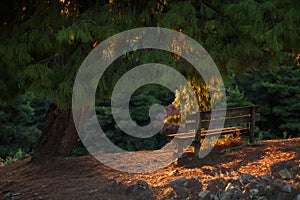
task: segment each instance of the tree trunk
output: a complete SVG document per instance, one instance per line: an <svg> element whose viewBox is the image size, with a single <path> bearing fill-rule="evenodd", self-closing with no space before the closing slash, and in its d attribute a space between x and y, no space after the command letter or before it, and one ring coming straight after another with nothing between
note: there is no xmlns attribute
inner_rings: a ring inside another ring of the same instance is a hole
<svg viewBox="0 0 300 200"><path fill-rule="evenodd" d="M33 162L40 162L44 161L51 160L51 158L62 156L63 157L71 155L73 149L77 142L79 138L74 122L71 109L64 110L60 110L56 105L52 104L49 107L47 115L45 120L44 129L40 138L37 145L36 150L31 160ZM86 110L82 110L82 116L85 120L86 114Z"/></svg>

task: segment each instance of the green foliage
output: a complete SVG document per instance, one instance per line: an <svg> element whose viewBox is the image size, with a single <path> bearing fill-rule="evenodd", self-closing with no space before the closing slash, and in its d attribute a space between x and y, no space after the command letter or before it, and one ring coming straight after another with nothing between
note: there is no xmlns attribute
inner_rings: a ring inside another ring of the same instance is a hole
<svg viewBox="0 0 300 200"><path fill-rule="evenodd" d="M158 24L157 22L157 26L171 29L179 31L181 31L186 34L192 36L196 37L199 35L200 29L198 29L198 24L199 22L196 16L196 11L190 1L182 1L184 2L171 3L170 6L170 10L167 11L169 12L158 14L157 18Z"/></svg>
<svg viewBox="0 0 300 200"><path fill-rule="evenodd" d="M41 101L36 99L30 94L25 94L27 95L20 96L15 102L11 103L4 103L0 104L0 138L1 142L0 147L0 157L4 158L9 157L19 159L25 155L23 154L32 152L41 133L41 129L43 125L44 116L47 108L45 103Z"/></svg>
<svg viewBox="0 0 300 200"><path fill-rule="evenodd" d="M232 107L247 106L252 105L254 104L250 102L245 95L244 92L243 92L239 89L237 85L234 85L232 81L230 81L226 84L226 95L227 107ZM234 79L233 77L232 79Z"/></svg>
<svg viewBox="0 0 300 200"><path fill-rule="evenodd" d="M3 164L6 165L10 165L22 159L26 156L27 156L26 152L23 149L19 148L17 152L16 152L14 156L11 157L11 156L6 157L4 161L3 159Z"/></svg>
<svg viewBox="0 0 300 200"><path fill-rule="evenodd" d="M270 132L280 137L283 137L285 131L290 136L299 136L300 132L300 125L299 121L300 117L299 113L300 107L299 101L300 97L299 80L300 82L300 68L296 64L291 66L282 66L262 71L258 74L249 73L239 78L238 79L238 84L242 90L244 90L251 101L260 105L262 118L260 123L258 123L261 130L266 132Z"/></svg>
<svg viewBox="0 0 300 200"><path fill-rule="evenodd" d="M11 14L20 16L8 16L19 19L9 26L1 24L4 31L1 38L0 53L1 58L0 71L10 80L0 77L0 87L1 99L5 100L10 99L25 91L32 91L35 95L49 100L62 108L70 107L72 86L77 70L85 57L94 47L108 37L125 30L147 26L158 26L181 31L200 42L208 50L223 72L233 72L255 67L260 67L262 63L275 63L281 61L283 53L294 50L298 53L299 47L299 31L298 27L299 21L299 3L293 1L283 2L279 0L273 1L265 0L257 2L248 0L224 2L220 1L168 1L162 6L155 0L130 2L126 1L102 2L73 2L69 5L61 2L39 1L34 3L26 2L12 2L18 11ZM126 58L124 56L119 68L127 68ZM24 6L28 7L28 11L19 10ZM186 69L181 64L176 67Z"/></svg>
<svg viewBox="0 0 300 200"><path fill-rule="evenodd" d="M81 141L77 143L72 152L72 155L75 156L84 156L89 154L89 153L86 149Z"/></svg>
<svg viewBox="0 0 300 200"><path fill-rule="evenodd" d="M166 140L165 136L158 134L152 137L143 139L135 137L128 135L121 130L116 124L113 118L111 109L109 101L101 101L96 108L97 117L99 121L101 127L109 139L120 148L130 151L139 150L145 150L156 149L160 148L165 144ZM148 124L150 119L148 115L150 107L155 104L167 105L171 103L174 97L168 90L160 86L149 84L151 85L146 85L138 89L132 96L130 103L130 113L131 117L138 125L143 126ZM93 126L89 120L85 126L86 131L93 131L89 127ZM121 123L127 124L126 120L119 119Z"/></svg>
<svg viewBox="0 0 300 200"><path fill-rule="evenodd" d="M267 65L271 66L275 63L279 63L288 48L291 52L294 48L298 53L300 49L299 44L295 44L299 39L299 30L296 24L300 22L300 17L295 13L300 11L300 6L298 1L283 1L277 0L273 1L265 0L261 1L243 0L241 1L193 1L193 4L197 9L200 20L200 29L202 29L201 39L205 48L209 51L214 60L222 66L222 71L229 74L238 71L245 71L250 68L260 68Z"/></svg>

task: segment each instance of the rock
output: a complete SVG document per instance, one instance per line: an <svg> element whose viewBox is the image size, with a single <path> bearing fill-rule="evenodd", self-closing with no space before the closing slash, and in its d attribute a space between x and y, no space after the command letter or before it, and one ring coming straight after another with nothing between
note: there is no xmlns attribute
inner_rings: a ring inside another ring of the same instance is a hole
<svg viewBox="0 0 300 200"><path fill-rule="evenodd" d="M126 199L132 199L141 200L148 199L152 200L152 199L154 200L153 193L153 191L149 189L145 189L145 188L139 185L134 185L130 187L129 187L126 193L127 197Z"/></svg>
<svg viewBox="0 0 300 200"><path fill-rule="evenodd" d="M289 170L285 168L285 169L279 171L279 175L280 175L282 179L291 179L292 177L292 175Z"/></svg>
<svg viewBox="0 0 300 200"><path fill-rule="evenodd" d="M209 190L206 190L201 192L198 194L199 199L200 198L201 199L206 197L210 192Z"/></svg>
<svg viewBox="0 0 300 200"><path fill-rule="evenodd" d="M211 194L210 197L210 199L215 200L219 200L218 196L216 195Z"/></svg>
<svg viewBox="0 0 300 200"><path fill-rule="evenodd" d="M136 193L139 189L140 188L139 185L136 185L129 187L128 192L132 193Z"/></svg>
<svg viewBox="0 0 300 200"><path fill-rule="evenodd" d="M220 200L230 200L230 199L232 192L231 191L227 191L223 192L222 191L220 188L219 191L218 196Z"/></svg>
<svg viewBox="0 0 300 200"><path fill-rule="evenodd" d="M279 188L282 188L285 184L283 180L281 179L277 179L273 181L273 185Z"/></svg>
<svg viewBox="0 0 300 200"><path fill-rule="evenodd" d="M298 194L297 196L296 194L295 200L300 200L300 194Z"/></svg>
<svg viewBox="0 0 300 200"><path fill-rule="evenodd" d="M248 182L255 179L255 177L249 174L241 174L241 178L243 181L244 182Z"/></svg>
<svg viewBox="0 0 300 200"><path fill-rule="evenodd" d="M121 190L125 189L125 186L120 182L118 182L114 181L111 186L107 189L107 191L112 193L116 192L120 192Z"/></svg>
<svg viewBox="0 0 300 200"><path fill-rule="evenodd" d="M249 190L251 195L253 196L258 195L259 191L258 189L251 189Z"/></svg>
<svg viewBox="0 0 300 200"><path fill-rule="evenodd" d="M198 191L202 191L202 184L197 180L193 179L189 179L184 183L183 184L184 188L188 191L189 191L190 194L196 195L200 192Z"/></svg>
<svg viewBox="0 0 300 200"><path fill-rule="evenodd" d="M240 192L236 192L236 193L231 194L230 200L236 200L241 199L242 195Z"/></svg>
<svg viewBox="0 0 300 200"><path fill-rule="evenodd" d="M12 200L19 200L21 198L17 195L13 196L9 199Z"/></svg>
<svg viewBox="0 0 300 200"><path fill-rule="evenodd" d="M282 189L282 191L289 193L292 191L292 186L290 184L286 184Z"/></svg>
<svg viewBox="0 0 300 200"><path fill-rule="evenodd" d="M11 198L12 197L12 193L11 192L7 192L4 196L4 198Z"/></svg>
<svg viewBox="0 0 300 200"><path fill-rule="evenodd" d="M261 178L261 179L266 182L271 182L272 180L272 176L270 175L264 175L259 177Z"/></svg>
<svg viewBox="0 0 300 200"><path fill-rule="evenodd" d="M185 187L189 186L188 185L188 181L187 181L182 185Z"/></svg>
<svg viewBox="0 0 300 200"><path fill-rule="evenodd" d="M91 189L93 190L89 190L88 193L90 194L95 193L99 191L99 189Z"/></svg>
<svg viewBox="0 0 300 200"><path fill-rule="evenodd" d="M174 184L173 189L175 193L175 197L177 197L174 199L187 199L189 196L189 191L185 188L179 185L175 185Z"/></svg>
<svg viewBox="0 0 300 200"><path fill-rule="evenodd" d="M185 177L184 177L170 181L169 185L170 184L172 186L185 183L187 181Z"/></svg>
<svg viewBox="0 0 300 200"><path fill-rule="evenodd" d="M297 166L292 167L292 171L296 171L300 170L300 166L296 165Z"/></svg>
<svg viewBox="0 0 300 200"><path fill-rule="evenodd" d="M23 189L19 192L23 193L27 193L33 190L32 189L31 187L27 187Z"/></svg>
<svg viewBox="0 0 300 200"><path fill-rule="evenodd" d="M145 199L146 196L148 200L153 199L153 192L150 188L149 190L149 186L147 182L141 180L136 183L136 184L131 186L127 188L126 195L132 196L129 199L134 196L135 197L134 199L140 200Z"/></svg>
<svg viewBox="0 0 300 200"><path fill-rule="evenodd" d="M147 182L142 180L138 180L137 182L137 186L138 185L146 189L149 189L149 186Z"/></svg>
<svg viewBox="0 0 300 200"><path fill-rule="evenodd" d="M242 196L240 187L238 185L234 185L230 183L228 183L224 191L220 196L220 199L223 200L236 200L241 198L241 196Z"/></svg>

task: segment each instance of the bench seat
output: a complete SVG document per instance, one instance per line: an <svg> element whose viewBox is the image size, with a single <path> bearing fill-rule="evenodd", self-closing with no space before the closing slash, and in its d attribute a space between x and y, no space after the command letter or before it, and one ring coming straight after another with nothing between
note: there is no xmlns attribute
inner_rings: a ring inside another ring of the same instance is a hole
<svg viewBox="0 0 300 200"><path fill-rule="evenodd" d="M219 135L221 130L221 135L224 135L234 133L236 132L245 133L249 132L249 128L240 126L236 126L238 127L231 127L219 129L207 130L202 130L201 133L201 137L210 136ZM191 131L191 129L189 132L185 132L174 134L170 134L167 136L171 137L175 137L179 139L195 138L195 131Z"/></svg>

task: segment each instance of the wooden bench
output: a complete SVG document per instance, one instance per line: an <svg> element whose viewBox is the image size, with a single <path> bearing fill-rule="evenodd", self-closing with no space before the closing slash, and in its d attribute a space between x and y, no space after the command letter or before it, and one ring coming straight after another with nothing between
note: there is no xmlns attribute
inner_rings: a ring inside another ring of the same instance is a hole
<svg viewBox="0 0 300 200"><path fill-rule="evenodd" d="M194 156L199 157L200 148L201 146L200 142L201 138L208 136L208 137L213 136L231 134L238 133L249 136L249 142L254 144L254 134L255 122L260 120L260 115L256 112L258 112L259 107L255 105L255 106L234 107L232 108L214 110L213 113L214 119L211 118L212 113L211 111L201 112L196 113L186 116L186 121L185 126L182 131L175 134L169 134L166 136L174 137L173 141L178 144L177 145L178 150L177 154L180 155L183 153L184 141L193 138L194 152ZM217 123L222 121L220 120L224 121L224 128L208 130L210 123ZM198 126L197 130L193 129Z"/></svg>

